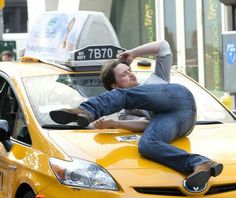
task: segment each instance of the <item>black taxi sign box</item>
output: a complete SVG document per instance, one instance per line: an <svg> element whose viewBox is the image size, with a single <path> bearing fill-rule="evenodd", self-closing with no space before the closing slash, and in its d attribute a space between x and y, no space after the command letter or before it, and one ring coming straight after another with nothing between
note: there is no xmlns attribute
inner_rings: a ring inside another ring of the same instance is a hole
<svg viewBox="0 0 236 198"><path fill-rule="evenodd" d="M92 45L73 51L69 52L69 56L67 60L60 60L58 59L54 61L54 62L67 66L74 71L91 71L100 70L102 65L106 62L111 59L117 59L117 55L126 50L126 49L117 46L111 45Z"/></svg>
<svg viewBox="0 0 236 198"><path fill-rule="evenodd" d="M117 59L117 55L124 51L126 49L111 45L100 45L98 46L88 46L84 48L78 50L74 52L74 60L72 61L87 61L98 60L102 60Z"/></svg>

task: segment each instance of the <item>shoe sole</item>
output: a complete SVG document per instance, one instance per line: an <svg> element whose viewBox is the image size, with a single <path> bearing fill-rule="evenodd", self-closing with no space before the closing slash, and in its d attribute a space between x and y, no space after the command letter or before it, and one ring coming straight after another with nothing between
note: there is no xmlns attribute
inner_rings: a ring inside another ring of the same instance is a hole
<svg viewBox="0 0 236 198"><path fill-rule="evenodd" d="M77 114L75 114L63 111L51 111L50 114L51 119L55 122L61 124L67 124L73 122L77 122L79 126L83 127L87 127L89 125L89 121L85 118L81 116L77 116Z"/></svg>
<svg viewBox="0 0 236 198"><path fill-rule="evenodd" d="M217 164L213 166L209 169L208 170L199 172L191 176L186 180L186 184L189 186L195 187L199 187L205 185L207 183L211 176L215 177L219 175L222 171L223 169L223 165L221 164Z"/></svg>

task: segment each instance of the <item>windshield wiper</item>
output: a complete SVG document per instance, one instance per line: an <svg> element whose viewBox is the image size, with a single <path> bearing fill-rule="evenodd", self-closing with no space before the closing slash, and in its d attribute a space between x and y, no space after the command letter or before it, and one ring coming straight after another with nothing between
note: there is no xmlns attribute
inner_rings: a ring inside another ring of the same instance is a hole
<svg viewBox="0 0 236 198"><path fill-rule="evenodd" d="M84 128L78 125L65 125L51 124L45 124L41 126L43 127L41 128L50 129L84 129Z"/></svg>
<svg viewBox="0 0 236 198"><path fill-rule="evenodd" d="M221 121L214 120L210 121L196 121L196 125L202 125L215 124L223 124L223 122Z"/></svg>

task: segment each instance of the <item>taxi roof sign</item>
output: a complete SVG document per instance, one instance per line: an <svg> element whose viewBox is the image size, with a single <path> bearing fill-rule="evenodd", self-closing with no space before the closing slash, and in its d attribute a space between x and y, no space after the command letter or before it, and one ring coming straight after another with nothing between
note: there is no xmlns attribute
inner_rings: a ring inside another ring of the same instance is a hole
<svg viewBox="0 0 236 198"><path fill-rule="evenodd" d="M47 12L40 16L33 27L29 35L25 51L25 56L30 57L36 58L42 60L60 61L64 62L73 61L78 61L71 58L71 54L79 53L78 49L86 48L87 46L96 45L111 45L115 46L120 47L120 45L116 34L110 22L104 14L100 12L84 11L79 11L74 13Z"/></svg>

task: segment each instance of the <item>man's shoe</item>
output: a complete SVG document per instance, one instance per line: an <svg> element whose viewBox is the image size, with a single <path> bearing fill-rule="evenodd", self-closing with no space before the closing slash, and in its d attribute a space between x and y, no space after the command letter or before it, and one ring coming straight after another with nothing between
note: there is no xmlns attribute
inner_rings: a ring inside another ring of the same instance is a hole
<svg viewBox="0 0 236 198"><path fill-rule="evenodd" d="M208 161L210 162L206 162L199 165L195 168L193 173L188 176L186 180L186 185L188 186L195 187L199 187L204 185L207 183L211 176L215 177L217 176L221 173L223 169L223 165L219 163L212 161Z"/></svg>
<svg viewBox="0 0 236 198"><path fill-rule="evenodd" d="M52 111L49 113L52 120L57 123L62 124L67 124L71 122L76 122L82 127L87 127L93 120L92 115L88 112L80 108L76 108L74 109L64 109L56 110Z"/></svg>

